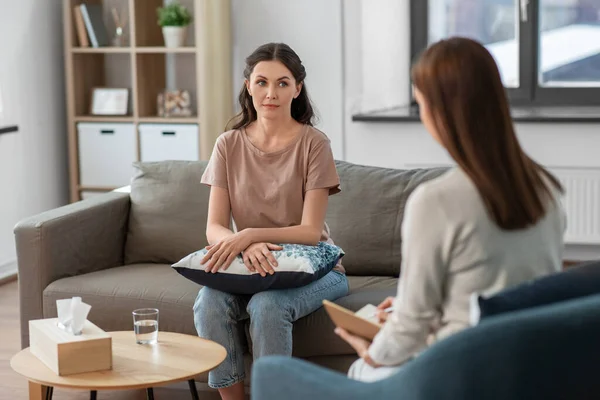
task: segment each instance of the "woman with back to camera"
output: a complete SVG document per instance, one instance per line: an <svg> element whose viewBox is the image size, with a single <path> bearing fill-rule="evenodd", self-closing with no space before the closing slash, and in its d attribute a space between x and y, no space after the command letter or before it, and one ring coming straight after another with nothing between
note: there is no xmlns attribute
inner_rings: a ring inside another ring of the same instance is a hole
<svg viewBox="0 0 600 400"><path fill-rule="evenodd" d="M494 59L482 45L467 38L451 38L434 44L425 51L411 70L415 97L419 105L421 120L432 137L446 149L457 165L442 176L420 185L407 201L402 229L402 265L396 298L389 298L379 305L380 309L394 305L390 315L380 311L379 316L385 322L372 344L341 329L335 332L355 348L360 358L350 367L349 376L357 380L372 381L382 379L396 372L400 366L426 348L430 342L445 338L470 326L470 299L478 294L489 295L527 280L559 271L561 267L565 218L560 199L562 188L557 179L523 152L516 137L504 88Z"/></svg>
<svg viewBox="0 0 600 400"><path fill-rule="evenodd" d="M339 192L339 181L329 140L325 134L313 127L314 114L305 83L306 72L297 54L286 44L270 43L259 47L246 59L245 82L239 95L241 111L231 129L219 136L201 182L211 186L207 226L208 252L202 263L208 262L207 271L215 272L228 266L241 252L246 268L263 276L274 273L278 264L270 251L282 249L276 243L315 245L320 241L331 241L325 221L328 196ZM274 354L292 356L292 323L319 308L323 299L334 300L347 294L348 284L342 265L338 263L334 270L317 281L299 288L261 292L251 296L233 295L205 287L201 289L194 305L195 325L199 336L219 343L227 349L227 359L209 374L209 386L218 389L223 399L244 399L244 357L246 338L244 330L245 323L249 318L253 358ZM238 232L229 230L231 216Z"/></svg>

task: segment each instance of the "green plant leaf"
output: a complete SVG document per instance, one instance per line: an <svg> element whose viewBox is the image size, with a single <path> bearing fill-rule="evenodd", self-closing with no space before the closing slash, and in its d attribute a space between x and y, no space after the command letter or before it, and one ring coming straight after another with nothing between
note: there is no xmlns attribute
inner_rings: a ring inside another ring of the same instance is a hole
<svg viewBox="0 0 600 400"><path fill-rule="evenodd" d="M189 25L192 21L192 17L188 9L182 5L176 2L174 2L162 7L157 7L158 22L157 20L158 25L162 27L167 26L185 26Z"/></svg>

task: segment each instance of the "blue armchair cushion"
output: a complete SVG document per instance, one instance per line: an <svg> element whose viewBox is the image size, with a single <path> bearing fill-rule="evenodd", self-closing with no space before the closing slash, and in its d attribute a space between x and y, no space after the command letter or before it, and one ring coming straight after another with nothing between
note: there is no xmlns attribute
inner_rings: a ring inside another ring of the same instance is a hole
<svg viewBox="0 0 600 400"><path fill-rule="evenodd" d="M283 250L271 251L278 264L273 275L261 277L259 273L249 271L245 265L241 256L236 257L228 269L212 273L205 272L201 261L207 252L206 248L188 255L172 266L178 273L194 282L207 287L234 294L251 294L274 289L285 289L303 286L319 279L331 271L345 254L340 247L324 242L320 242L315 246L292 244L282 244Z"/></svg>
<svg viewBox="0 0 600 400"><path fill-rule="evenodd" d="M503 313L540 306L600 293L600 262L593 262L571 267L564 271L532 280L500 292L487 298L478 295L477 302L479 309L479 321L491 316Z"/></svg>
<svg viewBox="0 0 600 400"><path fill-rule="evenodd" d="M252 366L252 400L284 399L289 400L386 400L390 399L431 400L481 400L532 399L536 400L597 399L600 392L600 381L597 377L597 368L600 355L600 294L501 315L472 328L466 329L434 344L403 366L396 375L373 383L365 383L348 379L345 375L320 367L311 362L280 356L267 356L259 358Z"/></svg>

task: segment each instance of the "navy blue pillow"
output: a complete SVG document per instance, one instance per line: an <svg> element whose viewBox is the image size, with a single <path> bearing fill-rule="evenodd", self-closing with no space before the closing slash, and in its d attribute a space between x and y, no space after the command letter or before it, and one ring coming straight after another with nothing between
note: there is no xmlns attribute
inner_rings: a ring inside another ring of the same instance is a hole
<svg viewBox="0 0 600 400"><path fill-rule="evenodd" d="M187 256L171 266L181 275L194 282L207 287L234 294L253 294L263 291L277 289L286 289L304 286L321 278L331 271L345 254L339 246L320 241L317 246L311 246L295 244L282 244L283 250L271 251L278 263L274 274L262 277L256 272L250 272L245 266L241 257L236 257L228 269L213 273L207 273L200 263L207 251L206 249L199 250Z"/></svg>
<svg viewBox="0 0 600 400"><path fill-rule="evenodd" d="M533 280L502 291L488 298L478 297L479 315L479 320L495 315L540 306L600 293L600 262L596 261L571 267L563 271Z"/></svg>

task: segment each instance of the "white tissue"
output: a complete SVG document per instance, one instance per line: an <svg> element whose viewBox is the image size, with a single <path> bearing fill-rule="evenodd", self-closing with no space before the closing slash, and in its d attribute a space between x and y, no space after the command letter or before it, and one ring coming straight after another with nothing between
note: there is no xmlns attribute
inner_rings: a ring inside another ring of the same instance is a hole
<svg viewBox="0 0 600 400"><path fill-rule="evenodd" d="M57 301L58 326L66 331L75 335L80 335L90 310L91 306L81 301L81 297L74 297L71 299L62 299Z"/></svg>

